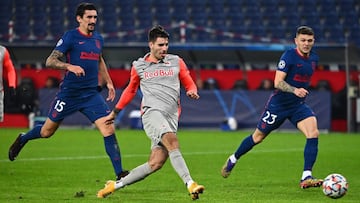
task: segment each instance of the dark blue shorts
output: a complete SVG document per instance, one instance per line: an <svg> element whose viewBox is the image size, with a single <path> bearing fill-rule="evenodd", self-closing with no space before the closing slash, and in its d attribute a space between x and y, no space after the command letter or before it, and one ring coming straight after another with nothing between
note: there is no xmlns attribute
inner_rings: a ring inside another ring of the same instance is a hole
<svg viewBox="0 0 360 203"><path fill-rule="evenodd" d="M268 107L272 105L269 105L265 108L263 113L257 125L257 128L262 132L266 134L268 134L272 131L280 127L284 122L287 118L296 127L298 122L312 116L315 116L315 114L309 106L304 103L303 103L301 104L300 104L285 108L280 108L272 107L274 108Z"/></svg>
<svg viewBox="0 0 360 203"><path fill-rule="evenodd" d="M63 94L58 94L53 101L50 108L48 115L49 119L55 122L60 122L66 117L78 111L79 111L83 114L93 123L98 119L107 115L110 113L110 110L102 95L96 92L96 93L82 97L70 96Z"/></svg>

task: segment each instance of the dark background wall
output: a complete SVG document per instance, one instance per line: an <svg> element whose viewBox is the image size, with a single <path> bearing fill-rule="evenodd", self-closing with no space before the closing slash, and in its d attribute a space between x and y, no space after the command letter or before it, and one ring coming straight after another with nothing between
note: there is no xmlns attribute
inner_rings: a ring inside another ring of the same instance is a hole
<svg viewBox="0 0 360 203"><path fill-rule="evenodd" d="M200 68L200 64L214 64L218 63L227 64L238 64L241 68L245 68L245 64L276 64L279 58L284 50L293 47L292 44L272 46L263 45L259 46L243 44L238 44L235 46L230 46L218 44L208 44L196 45L173 43L170 42L169 52L178 54L184 58L187 63L195 68ZM112 44L107 44L104 48L104 56L110 68L123 68L134 60L144 55L148 50L147 43L142 43L131 46L128 46ZM45 62L46 58L51 52L54 47L52 45L32 47L34 46L8 45L12 57L17 67L27 64L37 65L41 67ZM314 50L320 55L320 64L329 65L329 64L344 65L345 61L346 47L341 45L333 46L324 46L320 44L316 46ZM350 65L356 65L358 70L360 69L360 56L359 49L355 47L348 47L347 55Z"/></svg>

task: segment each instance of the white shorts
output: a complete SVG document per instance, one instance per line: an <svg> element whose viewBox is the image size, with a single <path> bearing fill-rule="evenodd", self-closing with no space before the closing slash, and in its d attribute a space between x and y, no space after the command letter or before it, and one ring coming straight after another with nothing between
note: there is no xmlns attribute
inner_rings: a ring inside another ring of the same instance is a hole
<svg viewBox="0 0 360 203"><path fill-rule="evenodd" d="M147 108L142 116L143 127L146 134L150 139L152 143L151 144L151 149L158 146L159 145L161 141L162 135L168 132L172 132L176 133L177 132L178 124L178 116L176 115L170 115L160 110L156 109Z"/></svg>

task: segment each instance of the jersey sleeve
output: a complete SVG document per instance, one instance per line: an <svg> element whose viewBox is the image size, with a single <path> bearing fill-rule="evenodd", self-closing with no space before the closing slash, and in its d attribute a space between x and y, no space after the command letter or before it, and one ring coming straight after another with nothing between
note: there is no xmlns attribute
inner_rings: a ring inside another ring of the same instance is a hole
<svg viewBox="0 0 360 203"><path fill-rule="evenodd" d="M5 49L3 64L4 71L5 75L7 72L7 76L8 82L9 87L16 87L16 72L14 66L10 57L10 55L7 49Z"/></svg>
<svg viewBox="0 0 360 203"><path fill-rule="evenodd" d="M136 95L138 88L140 84L140 79L134 67L132 67L131 72L130 81L126 88L124 90L119 100L115 106L115 108L119 109L123 109L127 104L131 102L131 101Z"/></svg>
<svg viewBox="0 0 360 203"><path fill-rule="evenodd" d="M181 82L181 84L185 87L186 91L191 91L189 90L197 91L197 88L195 83L192 78L188 69L183 59L179 58L179 68L180 66L179 78Z"/></svg>
<svg viewBox="0 0 360 203"><path fill-rule="evenodd" d="M54 49L55 50L62 52L64 54L68 52L68 51L71 47L71 40L72 40L69 32L66 32L57 43Z"/></svg>
<svg viewBox="0 0 360 203"><path fill-rule="evenodd" d="M277 66L277 70L280 71L287 73L291 64L290 63L291 59L290 61L289 58L290 60L289 51L285 51L287 52L284 52L280 58L280 59Z"/></svg>

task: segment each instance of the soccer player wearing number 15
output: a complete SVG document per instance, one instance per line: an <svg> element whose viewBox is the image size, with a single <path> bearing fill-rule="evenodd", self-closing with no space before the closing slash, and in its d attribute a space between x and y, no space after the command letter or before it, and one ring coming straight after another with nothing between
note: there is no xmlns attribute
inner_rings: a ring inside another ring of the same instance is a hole
<svg viewBox="0 0 360 203"><path fill-rule="evenodd" d="M113 101L115 97L115 90L102 55L103 39L101 35L94 30L97 20L97 11L95 5L88 3L81 3L78 7L76 13L76 19L79 24L78 28L67 31L58 42L55 48L46 61L46 66L56 69L66 70L60 89L53 101L48 112L48 117L43 125L36 125L33 129L26 133L20 133L16 140L9 149L9 159L13 162L21 150L29 140L51 137L56 131L62 122L64 118L69 116L78 111L87 117L91 122L95 124L104 138L105 148L112 164L118 180L129 172L123 170L121 160L120 152L115 133L115 125L105 125L106 116L110 113L110 109L102 96L98 91L97 86L99 85L98 76L100 75L106 83L108 91L107 101ZM66 55L67 63L59 60Z"/></svg>
<svg viewBox="0 0 360 203"><path fill-rule="evenodd" d="M311 187L318 187L322 185L323 180L312 177L312 169L317 157L318 149L318 141L319 131L317 125L317 121L314 113L309 106L305 103L305 99L309 92L307 89L310 84L311 77L318 63L318 57L316 53L312 51L315 40L313 29L307 26L300 26L297 30L295 40L296 48L290 49L283 53L279 62L274 81L275 90L271 95L266 105L260 120L253 134L245 138L235 152L227 160L221 170L221 174L225 179L229 176L238 159L267 137L271 132L281 126L286 119L287 119L301 131L306 136L306 142L304 150L304 167L302 177L300 181L300 187L304 189Z"/></svg>

